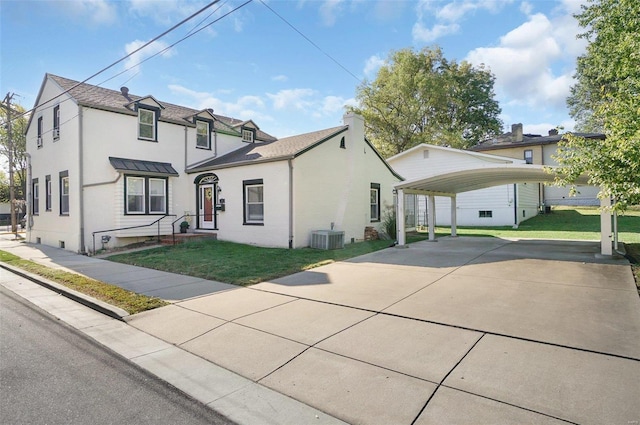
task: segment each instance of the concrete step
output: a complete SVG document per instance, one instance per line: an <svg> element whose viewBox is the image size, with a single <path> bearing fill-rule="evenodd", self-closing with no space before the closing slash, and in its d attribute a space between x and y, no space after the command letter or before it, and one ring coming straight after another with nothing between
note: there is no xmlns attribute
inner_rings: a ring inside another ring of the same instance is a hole
<svg viewBox="0 0 640 425"><path fill-rule="evenodd" d="M166 245L173 245L175 239L175 244L183 243L186 241L202 239L217 239L217 233L194 233L176 233L174 236L170 235L162 236L160 240L161 244Z"/></svg>

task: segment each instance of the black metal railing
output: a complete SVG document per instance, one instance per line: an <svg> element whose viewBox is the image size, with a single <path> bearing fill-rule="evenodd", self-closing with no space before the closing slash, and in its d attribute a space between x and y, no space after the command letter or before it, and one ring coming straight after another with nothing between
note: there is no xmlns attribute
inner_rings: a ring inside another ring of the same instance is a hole
<svg viewBox="0 0 640 425"><path fill-rule="evenodd" d="M150 227L157 224L157 238L159 243L161 238L160 226L160 222L164 219L168 217L175 217L175 214L166 214L151 223L142 225L123 227L114 229L104 230L92 232L93 246L93 254L96 255L95 236L96 234L126 230L141 228ZM172 224L172 234L174 234L173 226L174 222Z"/></svg>

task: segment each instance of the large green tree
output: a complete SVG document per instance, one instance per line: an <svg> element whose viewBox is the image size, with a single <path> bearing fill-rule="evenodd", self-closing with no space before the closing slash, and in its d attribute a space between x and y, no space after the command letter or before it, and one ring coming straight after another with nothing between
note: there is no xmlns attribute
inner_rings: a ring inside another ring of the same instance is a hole
<svg viewBox="0 0 640 425"><path fill-rule="evenodd" d="M588 174L591 184L601 187L601 197L614 197L617 203L614 208L623 211L630 205L640 204L640 3L636 0L591 0L576 17L586 31L578 36L588 40L587 52L578 58L576 77L577 81L568 100L571 112L581 130L603 130L606 136L605 140L586 139L572 135L567 136L567 141L560 143L556 158L560 164L558 184L573 183L580 174Z"/></svg>
<svg viewBox="0 0 640 425"><path fill-rule="evenodd" d="M26 195L27 174L26 135L27 120L23 114L26 110L18 104L11 104L11 115L12 119L11 126L12 143L11 143L14 171L14 192L17 200L24 200ZM2 166L6 167L8 175L9 159L9 144L8 133L7 112L5 107L0 107L0 138L0 154Z"/></svg>
<svg viewBox="0 0 640 425"><path fill-rule="evenodd" d="M367 137L386 158L422 143L451 146L458 148L465 148L500 132L502 124L498 117L501 111L498 103L494 98L494 76L484 67L475 67L464 61L459 63L445 58L440 48L434 47L417 51L406 49L392 52L373 81L365 81L355 90L359 106L349 108L365 117Z"/></svg>

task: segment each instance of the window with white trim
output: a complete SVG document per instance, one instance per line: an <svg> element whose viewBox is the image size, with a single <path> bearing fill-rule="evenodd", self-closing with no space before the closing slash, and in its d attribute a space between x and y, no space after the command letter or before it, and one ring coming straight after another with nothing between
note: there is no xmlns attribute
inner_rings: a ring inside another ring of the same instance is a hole
<svg viewBox="0 0 640 425"><path fill-rule="evenodd" d="M533 164L533 150L532 150L526 149L528 150L524 150L524 159L527 165L528 164Z"/></svg>
<svg viewBox="0 0 640 425"><path fill-rule="evenodd" d="M140 139L156 141L156 111L149 109L139 107L138 112L138 136Z"/></svg>
<svg viewBox="0 0 640 425"><path fill-rule="evenodd" d="M166 179L149 178L148 182L149 190L149 214L162 214L166 213Z"/></svg>
<svg viewBox="0 0 640 425"><path fill-rule="evenodd" d="M209 122L200 120L196 120L196 147L206 149L210 149L210 129Z"/></svg>
<svg viewBox="0 0 640 425"><path fill-rule="evenodd" d="M480 210L479 213L479 218L492 218L492 210Z"/></svg>
<svg viewBox="0 0 640 425"><path fill-rule="evenodd" d="M243 181L244 195L243 193L244 201L244 224L251 224L260 225L264 224L264 187L262 179L258 179L252 180Z"/></svg>
<svg viewBox="0 0 640 425"><path fill-rule="evenodd" d="M69 182L68 171L60 172L59 178L60 194L59 202L60 204L60 215L69 215L69 199L70 191Z"/></svg>
<svg viewBox="0 0 640 425"><path fill-rule="evenodd" d="M32 214L34 215L38 215L39 213L39 182L37 178L33 178L35 179L32 179Z"/></svg>
<svg viewBox="0 0 640 425"><path fill-rule="evenodd" d="M160 178L137 176L127 176L125 180L125 214L139 214L143 215L162 214L166 214L167 210L167 178Z"/></svg>
<svg viewBox="0 0 640 425"><path fill-rule="evenodd" d="M145 214L145 204L144 200L145 196L145 179L142 177L126 177L126 207L125 209L127 214Z"/></svg>
<svg viewBox="0 0 640 425"><path fill-rule="evenodd" d="M250 142L250 143L254 141L254 131L249 129L243 129L242 132L242 141L245 142Z"/></svg>
<svg viewBox="0 0 640 425"><path fill-rule="evenodd" d="M371 183L370 190L370 212L371 218L369 219L373 222L377 222L380 221L380 184L375 183Z"/></svg>

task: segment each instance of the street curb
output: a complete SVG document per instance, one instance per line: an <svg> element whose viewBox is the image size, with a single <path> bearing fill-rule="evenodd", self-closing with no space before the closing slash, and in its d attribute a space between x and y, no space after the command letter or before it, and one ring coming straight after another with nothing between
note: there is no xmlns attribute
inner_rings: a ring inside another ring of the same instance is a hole
<svg viewBox="0 0 640 425"><path fill-rule="evenodd" d="M107 316L125 322L125 318L130 315L125 310L102 301L42 277L10 265L0 262L0 267L8 271L33 282L81 304Z"/></svg>

